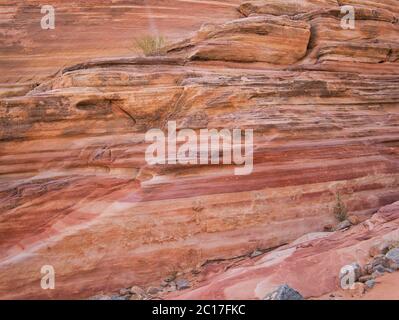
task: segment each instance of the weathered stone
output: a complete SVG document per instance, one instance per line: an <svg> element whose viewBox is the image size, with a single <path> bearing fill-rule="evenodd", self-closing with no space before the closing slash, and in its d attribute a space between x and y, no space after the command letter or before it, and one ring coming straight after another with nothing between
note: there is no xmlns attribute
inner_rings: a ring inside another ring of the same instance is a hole
<svg viewBox="0 0 399 320"><path fill-rule="evenodd" d="M380 277L384 275L384 272L381 272L377 270L373 272L372 275L373 279L379 278Z"/></svg>
<svg viewBox="0 0 399 320"><path fill-rule="evenodd" d="M381 254L382 252L381 247L379 245L375 245L370 248L369 253L370 257L374 257Z"/></svg>
<svg viewBox="0 0 399 320"><path fill-rule="evenodd" d="M164 282L168 283L172 282L176 279L177 275L178 274L174 273L169 275L164 279Z"/></svg>
<svg viewBox="0 0 399 320"><path fill-rule="evenodd" d="M347 220L353 225L356 225L360 223L361 221L359 217L353 215L349 215L351 216L348 216Z"/></svg>
<svg viewBox="0 0 399 320"><path fill-rule="evenodd" d="M239 7L240 12L247 16L254 14L289 15L293 16L302 13L306 13L311 12L317 10L329 8L333 8L337 6L337 2L333 0L303 0L299 1L295 0L257 0L255 1L246 1L242 3Z"/></svg>
<svg viewBox="0 0 399 320"><path fill-rule="evenodd" d="M353 288L350 289L350 293L352 297L358 298L364 295L364 294L366 290L366 286L365 284L360 282L356 282L353 287Z"/></svg>
<svg viewBox="0 0 399 320"><path fill-rule="evenodd" d="M173 292L177 290L177 287L175 282L170 282L168 286L167 288L166 286L166 291L169 292Z"/></svg>
<svg viewBox="0 0 399 320"><path fill-rule="evenodd" d="M386 268L383 266L379 264L377 266L376 264L373 268L373 272L377 272L382 273L386 272Z"/></svg>
<svg viewBox="0 0 399 320"><path fill-rule="evenodd" d="M347 229L351 227L351 223L347 220L345 220L341 222L337 225L336 230L342 230Z"/></svg>
<svg viewBox="0 0 399 320"><path fill-rule="evenodd" d="M167 49L172 53L175 51L182 52L187 51L187 56L192 60L211 60L244 62L265 62L278 65L283 65L292 64L298 61L305 56L310 36L310 25L304 21L293 20L283 16L279 17L271 16L254 16L231 21L221 25L212 24L204 25L193 38L171 46Z"/></svg>
<svg viewBox="0 0 399 320"><path fill-rule="evenodd" d="M252 258L257 257L263 254L263 252L258 250L256 250L252 252L250 256Z"/></svg>
<svg viewBox="0 0 399 320"><path fill-rule="evenodd" d="M374 279L371 279L367 281L366 280L365 284L368 289L371 289L375 286L376 282Z"/></svg>
<svg viewBox="0 0 399 320"><path fill-rule="evenodd" d="M147 294L154 295L160 292L161 290L159 288L155 287L149 287L147 290Z"/></svg>
<svg viewBox="0 0 399 320"><path fill-rule="evenodd" d="M135 294L134 294L130 296L129 300L135 301L138 300L143 300L143 297Z"/></svg>
<svg viewBox="0 0 399 320"><path fill-rule="evenodd" d="M119 293L122 297L123 296L130 294L130 289L128 288L123 288L121 289L120 289Z"/></svg>
<svg viewBox="0 0 399 320"><path fill-rule="evenodd" d="M263 300L303 300L303 298L301 294L286 284L279 287L274 291L266 295Z"/></svg>
<svg viewBox="0 0 399 320"><path fill-rule="evenodd" d="M118 301L128 300L129 298L128 296L114 295L112 295L111 298L111 300Z"/></svg>
<svg viewBox="0 0 399 320"><path fill-rule="evenodd" d="M143 297L147 294L146 293L141 287L138 286L134 286L130 289L130 293L134 295L141 296L139 297Z"/></svg>
<svg viewBox="0 0 399 320"><path fill-rule="evenodd" d="M190 284L188 280L184 279L179 279L175 281L177 290L182 290L190 288Z"/></svg>
<svg viewBox="0 0 399 320"><path fill-rule="evenodd" d="M367 276L361 276L358 280L359 282L366 283L368 281L373 279L374 278L370 275L365 275Z"/></svg>
<svg viewBox="0 0 399 320"><path fill-rule="evenodd" d="M330 224L326 225L323 227L323 229L326 233L327 232L333 232L334 230L334 226Z"/></svg>
<svg viewBox="0 0 399 320"><path fill-rule="evenodd" d="M99 294L101 295L96 295L89 298L88 300L112 300L112 297L107 295Z"/></svg>
<svg viewBox="0 0 399 320"><path fill-rule="evenodd" d="M366 264L363 268L364 272L364 275L371 275L373 272L373 268L372 263L370 263Z"/></svg>
<svg viewBox="0 0 399 320"><path fill-rule="evenodd" d="M386 254L386 258L390 259L390 260L394 261L394 263L398 265L399 263L399 248L396 248L392 249L388 252Z"/></svg>

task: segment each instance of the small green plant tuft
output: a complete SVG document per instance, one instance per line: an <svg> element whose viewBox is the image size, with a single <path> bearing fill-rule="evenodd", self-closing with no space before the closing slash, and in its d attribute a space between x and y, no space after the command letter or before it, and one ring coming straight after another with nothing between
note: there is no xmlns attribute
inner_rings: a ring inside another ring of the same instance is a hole
<svg viewBox="0 0 399 320"><path fill-rule="evenodd" d="M348 216L348 212L346 207L342 200L339 191L336 195L336 202L334 208L334 214L337 220L341 222L347 220Z"/></svg>
<svg viewBox="0 0 399 320"><path fill-rule="evenodd" d="M165 37L161 36L146 35L135 39L135 48L139 50L146 56L162 56L166 54L165 46L166 44Z"/></svg>

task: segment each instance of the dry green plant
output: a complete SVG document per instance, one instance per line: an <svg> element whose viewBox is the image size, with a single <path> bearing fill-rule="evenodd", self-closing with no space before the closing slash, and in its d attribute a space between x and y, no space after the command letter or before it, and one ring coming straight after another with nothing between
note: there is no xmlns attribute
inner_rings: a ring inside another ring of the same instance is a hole
<svg viewBox="0 0 399 320"><path fill-rule="evenodd" d="M346 220L348 217L348 212L346 207L342 200L339 191L336 195L336 202L334 208L334 214L337 220L341 222Z"/></svg>
<svg viewBox="0 0 399 320"><path fill-rule="evenodd" d="M166 45L166 41L164 37L162 36L145 35L145 36L140 37L135 39L134 44L135 48L139 50L146 56L161 56L166 54L165 45Z"/></svg>

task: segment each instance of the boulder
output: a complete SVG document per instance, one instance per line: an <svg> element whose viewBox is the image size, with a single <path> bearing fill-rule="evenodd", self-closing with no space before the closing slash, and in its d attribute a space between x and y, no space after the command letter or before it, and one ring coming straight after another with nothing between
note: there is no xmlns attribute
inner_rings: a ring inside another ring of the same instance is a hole
<svg viewBox="0 0 399 320"><path fill-rule="evenodd" d="M263 300L304 300L303 296L298 292L286 284L279 286L275 291L274 291L266 295Z"/></svg>
<svg viewBox="0 0 399 320"><path fill-rule="evenodd" d="M184 279L179 279L177 280L176 281L176 286L177 290L182 290L190 288L190 284L188 280Z"/></svg>
<svg viewBox="0 0 399 320"><path fill-rule="evenodd" d="M376 282L374 279L371 279L365 282L366 288L371 289L375 286Z"/></svg>
<svg viewBox="0 0 399 320"><path fill-rule="evenodd" d="M399 248L394 248L390 250L389 250L385 256L389 259L393 261L394 261L395 264L399 265Z"/></svg>

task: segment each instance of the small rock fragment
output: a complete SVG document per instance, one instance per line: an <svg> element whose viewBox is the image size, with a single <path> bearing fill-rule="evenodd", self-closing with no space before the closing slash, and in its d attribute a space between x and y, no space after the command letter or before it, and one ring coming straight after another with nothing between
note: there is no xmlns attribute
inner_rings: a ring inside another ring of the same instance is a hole
<svg viewBox="0 0 399 320"><path fill-rule="evenodd" d="M373 277L370 275L364 275L366 276L361 276L358 281L364 283L365 283L370 280L373 280Z"/></svg>
<svg viewBox="0 0 399 320"><path fill-rule="evenodd" d="M353 288L350 289L350 293L352 297L360 297L365 293L366 289L366 288L365 284L360 282L356 282L353 287Z"/></svg>
<svg viewBox="0 0 399 320"><path fill-rule="evenodd" d="M190 288L190 282L185 279L180 279L176 280L176 286L177 290L182 290Z"/></svg>
<svg viewBox="0 0 399 320"><path fill-rule="evenodd" d="M252 252L250 256L252 258L259 256L263 254L261 251L257 250L256 250Z"/></svg>
<svg viewBox="0 0 399 320"><path fill-rule="evenodd" d="M386 253L385 257L391 260L395 263L399 265L399 248L393 248Z"/></svg>
<svg viewBox="0 0 399 320"><path fill-rule="evenodd" d="M129 295L130 293L130 289L126 288L122 288L121 290L120 288L119 294L122 296Z"/></svg>
<svg viewBox="0 0 399 320"><path fill-rule="evenodd" d="M336 230L343 230L351 227L351 223L347 220L342 221L341 224L340 222L336 228Z"/></svg>
<svg viewBox="0 0 399 320"><path fill-rule="evenodd" d="M375 285L376 283L374 279L371 279L367 281L366 280L365 284L368 289L372 289Z"/></svg>
<svg viewBox="0 0 399 320"><path fill-rule="evenodd" d="M378 272L384 274L382 273L386 272L386 268L384 266L380 265L377 265L373 267L373 272Z"/></svg>
<svg viewBox="0 0 399 320"><path fill-rule="evenodd" d="M298 292L286 284L279 286L276 290L266 295L263 300L304 300L303 296Z"/></svg>
<svg viewBox="0 0 399 320"><path fill-rule="evenodd" d="M170 282L167 288L166 289L167 292L173 292L177 290L177 288L175 282Z"/></svg>
<svg viewBox="0 0 399 320"><path fill-rule="evenodd" d="M372 246L369 250L369 255L370 257L374 257L380 254L381 254L381 252L380 247L376 245L377 246Z"/></svg>
<svg viewBox="0 0 399 320"><path fill-rule="evenodd" d="M364 271L364 273L365 275L369 275L373 273L372 266L372 265L373 264L369 263L365 265L363 269Z"/></svg>
<svg viewBox="0 0 399 320"><path fill-rule="evenodd" d="M334 229L333 225L329 224L327 226L326 224L323 228L324 231L327 232L333 232L334 230Z"/></svg>
<svg viewBox="0 0 399 320"><path fill-rule="evenodd" d="M353 225L356 225L360 223L361 222L360 218L354 215L350 215L347 220Z"/></svg>
<svg viewBox="0 0 399 320"><path fill-rule="evenodd" d="M106 295L100 294L101 295L96 295L92 297L91 297L87 300L112 300L111 297Z"/></svg>
<svg viewBox="0 0 399 320"><path fill-rule="evenodd" d="M169 283L170 282L174 281L176 278L176 273L174 273L170 275L165 278L164 281Z"/></svg>
<svg viewBox="0 0 399 320"><path fill-rule="evenodd" d="M141 288L137 286L133 286L130 290L131 294L136 295L140 297L144 297L146 295L145 291Z"/></svg>
<svg viewBox="0 0 399 320"><path fill-rule="evenodd" d="M147 293L151 295L154 295L160 292L161 290L159 288L155 287L150 287L147 289Z"/></svg>
<svg viewBox="0 0 399 320"><path fill-rule="evenodd" d="M375 279L384 275L385 274L378 271L376 271L372 273L373 278Z"/></svg>

